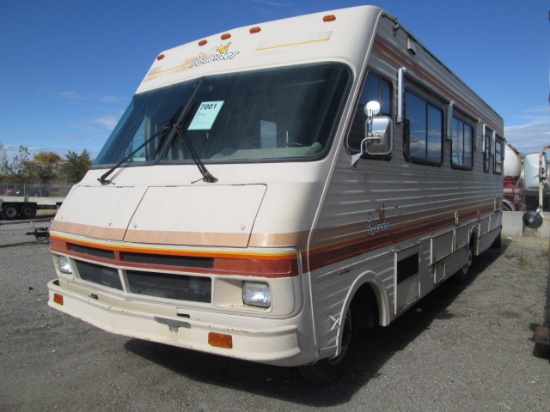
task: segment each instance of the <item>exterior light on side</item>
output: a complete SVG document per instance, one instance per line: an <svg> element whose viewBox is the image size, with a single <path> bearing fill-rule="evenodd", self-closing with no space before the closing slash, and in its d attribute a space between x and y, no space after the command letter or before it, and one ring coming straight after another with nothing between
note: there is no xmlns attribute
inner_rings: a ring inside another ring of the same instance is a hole
<svg viewBox="0 0 550 412"><path fill-rule="evenodd" d="M53 302L62 306L63 306L64 302L64 300L63 295L56 293L54 293L53 298Z"/></svg>
<svg viewBox="0 0 550 412"><path fill-rule="evenodd" d="M208 335L208 343L212 346L220 347L230 349L233 347L232 342L232 336L230 335L223 334L214 332L210 332Z"/></svg>

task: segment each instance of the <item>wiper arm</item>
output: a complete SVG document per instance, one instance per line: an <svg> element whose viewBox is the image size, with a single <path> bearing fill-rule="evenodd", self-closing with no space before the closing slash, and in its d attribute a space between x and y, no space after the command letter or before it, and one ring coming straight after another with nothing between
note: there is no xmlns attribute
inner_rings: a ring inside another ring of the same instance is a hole
<svg viewBox="0 0 550 412"><path fill-rule="evenodd" d="M171 118L168 120L161 130L154 134L132 152L126 156L118 163L97 179L101 184L112 183L107 178L111 173L123 164L129 161L129 159L159 135L162 135L161 141L158 144L154 154L155 159L162 148L166 139L168 132L172 127L175 123L176 119L180 117L183 113L181 105L175 111Z"/></svg>
<svg viewBox="0 0 550 412"><path fill-rule="evenodd" d="M211 175L203 163L189 139L182 131L182 126L186 123L186 119L192 111L190 109L193 104L194 98L200 88L202 80L196 85L195 90L185 106L179 106L165 126L158 132L153 135L137 148L125 157L118 163L97 179L102 184L112 183L107 178L115 170L126 162L141 149L159 135L163 135L155 152L155 158L161 151L165 150L165 146L171 143L173 134L169 133L173 128L188 148L194 161L203 177L203 181L210 183L214 183L219 180ZM165 137L171 135L167 143Z"/></svg>
<svg viewBox="0 0 550 412"><path fill-rule="evenodd" d="M218 181L218 179L211 175L197 153L195 149L192 144L188 138L182 131L178 124L173 124L174 128L179 136L183 141L189 150L194 161L197 166L203 177L202 181L209 183L214 183Z"/></svg>
<svg viewBox="0 0 550 412"><path fill-rule="evenodd" d="M153 135L133 151L124 157L121 161L111 168L101 176L97 180L102 184L106 184L111 183L111 181L106 178L115 170L123 164L129 161L135 154L149 143L160 134L166 133L166 132L170 127L170 123L163 127L163 128Z"/></svg>

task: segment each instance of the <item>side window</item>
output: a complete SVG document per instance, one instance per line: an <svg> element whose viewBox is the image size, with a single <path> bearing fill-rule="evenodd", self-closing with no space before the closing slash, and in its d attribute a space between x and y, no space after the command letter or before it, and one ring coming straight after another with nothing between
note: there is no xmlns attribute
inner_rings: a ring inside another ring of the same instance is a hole
<svg viewBox="0 0 550 412"><path fill-rule="evenodd" d="M453 168L457 168L471 170L473 166L473 144L474 128L469 124L454 116L452 120L451 143L451 164Z"/></svg>
<svg viewBox="0 0 550 412"><path fill-rule="evenodd" d="M371 72L369 72L363 92L360 99L360 103L364 105L370 101L375 100L381 104L381 110L380 114L384 116L391 116L391 92L392 86L390 82L376 74Z"/></svg>
<svg viewBox="0 0 550 412"><path fill-rule="evenodd" d="M391 117L391 109L392 87L391 82L372 72L369 72L366 79L365 85L360 98L354 117L348 140L348 146L350 150L356 152L360 151L360 145L365 136L365 123L367 119L363 110L368 102L374 100L378 101L381 105L380 115Z"/></svg>
<svg viewBox="0 0 550 412"><path fill-rule="evenodd" d="M494 164L493 169L493 173L498 174L502 174L503 169L504 151L504 140L501 136L497 135L496 134L495 143Z"/></svg>
<svg viewBox="0 0 550 412"><path fill-rule="evenodd" d="M490 171L491 147L491 140L492 132L490 129L486 128L484 137L483 148L483 168L484 172L488 173Z"/></svg>
<svg viewBox="0 0 550 412"><path fill-rule="evenodd" d="M405 157L412 162L429 164L438 166L442 164L443 132L443 111L430 103L409 91L405 91L405 137L404 141Z"/></svg>

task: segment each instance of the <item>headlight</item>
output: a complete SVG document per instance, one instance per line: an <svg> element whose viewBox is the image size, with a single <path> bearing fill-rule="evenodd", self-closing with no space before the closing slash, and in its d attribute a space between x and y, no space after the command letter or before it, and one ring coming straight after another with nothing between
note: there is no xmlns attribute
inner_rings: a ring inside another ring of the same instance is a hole
<svg viewBox="0 0 550 412"><path fill-rule="evenodd" d="M244 281L242 288L242 294L243 302L248 305L258 307L267 308L271 306L271 297L269 285L266 283L260 282L256 282Z"/></svg>
<svg viewBox="0 0 550 412"><path fill-rule="evenodd" d="M66 256L58 256L57 261L58 268L60 272L67 274L73 274L72 268L71 268L69 260Z"/></svg>

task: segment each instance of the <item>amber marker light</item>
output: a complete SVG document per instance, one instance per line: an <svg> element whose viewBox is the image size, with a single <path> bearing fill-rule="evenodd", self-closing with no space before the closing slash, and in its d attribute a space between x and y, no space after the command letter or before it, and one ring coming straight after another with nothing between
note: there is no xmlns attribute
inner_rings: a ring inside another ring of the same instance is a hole
<svg viewBox="0 0 550 412"><path fill-rule="evenodd" d="M53 301L58 304L61 305L65 304L64 303L63 295L56 293L54 293L53 297Z"/></svg>
<svg viewBox="0 0 550 412"><path fill-rule="evenodd" d="M199 41L198 45L201 46L203 46L207 44L207 40L203 39L204 40Z"/></svg>
<svg viewBox="0 0 550 412"><path fill-rule="evenodd" d="M163 54L159 54L161 55L158 55L156 59L159 61L163 59L164 59L165 55Z"/></svg>
<svg viewBox="0 0 550 412"><path fill-rule="evenodd" d="M252 34L258 33L262 30L261 29L259 26L256 26L251 28L250 29L249 31L251 35Z"/></svg>
<svg viewBox="0 0 550 412"><path fill-rule="evenodd" d="M231 34L229 33L223 33L225 34L221 35L221 40L226 40L230 38L231 38Z"/></svg>
<svg viewBox="0 0 550 412"><path fill-rule="evenodd" d="M323 22L331 22L336 20L336 16L334 15L327 15L323 17Z"/></svg>
<svg viewBox="0 0 550 412"><path fill-rule="evenodd" d="M210 332L208 336L208 343L212 346L220 347L225 348L231 349L232 347L232 336L230 335L222 334L220 333Z"/></svg>

